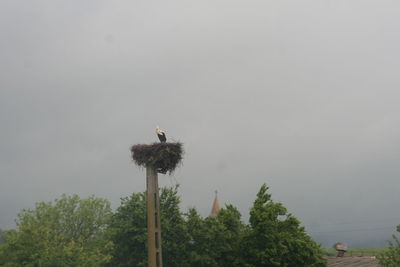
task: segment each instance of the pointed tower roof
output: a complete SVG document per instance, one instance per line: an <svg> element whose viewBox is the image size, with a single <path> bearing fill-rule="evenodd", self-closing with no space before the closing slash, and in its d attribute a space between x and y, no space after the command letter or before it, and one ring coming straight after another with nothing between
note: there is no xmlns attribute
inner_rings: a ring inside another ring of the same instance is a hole
<svg viewBox="0 0 400 267"><path fill-rule="evenodd" d="M215 192L215 196L210 216L217 216L221 208L220 205L217 194L219 193L216 190Z"/></svg>

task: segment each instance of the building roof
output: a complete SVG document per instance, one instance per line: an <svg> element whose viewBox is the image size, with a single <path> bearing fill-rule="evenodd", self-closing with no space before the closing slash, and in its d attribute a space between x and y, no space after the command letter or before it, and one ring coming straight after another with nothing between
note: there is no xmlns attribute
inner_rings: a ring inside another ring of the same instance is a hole
<svg viewBox="0 0 400 267"><path fill-rule="evenodd" d="M221 208L220 209L220 205L217 194L219 192L215 191L215 196L214 201L212 207L210 216L217 216Z"/></svg>
<svg viewBox="0 0 400 267"><path fill-rule="evenodd" d="M328 257L328 267L380 267L379 262L375 257L369 257L371 256L367 257Z"/></svg>

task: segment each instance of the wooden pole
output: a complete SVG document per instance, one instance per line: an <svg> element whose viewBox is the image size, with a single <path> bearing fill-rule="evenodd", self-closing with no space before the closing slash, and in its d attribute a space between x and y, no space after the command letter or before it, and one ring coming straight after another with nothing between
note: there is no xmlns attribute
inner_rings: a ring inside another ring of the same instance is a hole
<svg viewBox="0 0 400 267"><path fill-rule="evenodd" d="M147 190L147 218L148 240L148 267L162 267L162 261L161 238L160 211L159 202L159 198L158 177L157 173L154 167L150 166L146 168Z"/></svg>

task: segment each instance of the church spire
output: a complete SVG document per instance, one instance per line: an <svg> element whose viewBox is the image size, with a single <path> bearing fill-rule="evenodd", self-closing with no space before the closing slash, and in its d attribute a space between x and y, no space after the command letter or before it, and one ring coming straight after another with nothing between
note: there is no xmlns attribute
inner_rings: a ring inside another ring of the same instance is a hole
<svg viewBox="0 0 400 267"><path fill-rule="evenodd" d="M220 209L220 205L217 194L218 194L218 193L217 189L215 192L215 196L210 216L215 217L213 216L217 216L221 208Z"/></svg>

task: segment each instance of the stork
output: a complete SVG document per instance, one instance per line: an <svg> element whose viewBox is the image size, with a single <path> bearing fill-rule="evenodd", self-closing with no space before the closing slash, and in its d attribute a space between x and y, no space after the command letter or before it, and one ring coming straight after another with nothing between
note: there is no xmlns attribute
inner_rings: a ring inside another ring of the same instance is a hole
<svg viewBox="0 0 400 267"><path fill-rule="evenodd" d="M161 130L157 125L156 129L156 133L161 143L165 143L166 142L166 138L165 131Z"/></svg>

